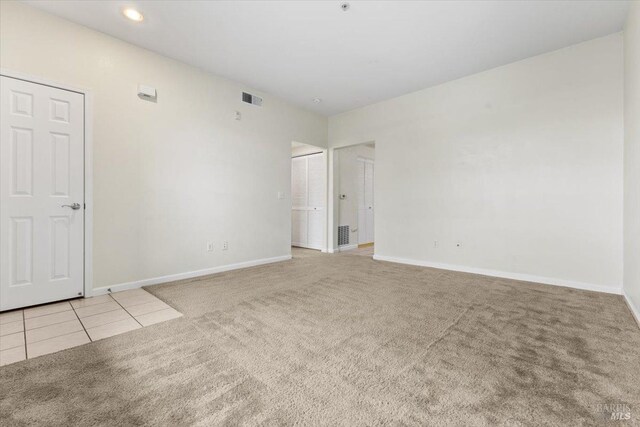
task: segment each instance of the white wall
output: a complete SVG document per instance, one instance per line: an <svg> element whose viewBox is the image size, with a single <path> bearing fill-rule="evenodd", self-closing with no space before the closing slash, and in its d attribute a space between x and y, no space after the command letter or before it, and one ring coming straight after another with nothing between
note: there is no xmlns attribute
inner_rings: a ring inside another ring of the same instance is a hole
<svg viewBox="0 0 640 427"><path fill-rule="evenodd" d="M447 267L618 292L622 286L623 90L623 47L621 34L616 34L522 61L332 117L329 121L329 145L335 147L370 141L376 142L376 255L426 265L443 265Z"/></svg>
<svg viewBox="0 0 640 427"><path fill-rule="evenodd" d="M640 2L632 2L624 31L625 75L624 100L625 130L625 160L624 193L625 203L624 218L624 289L630 303L633 307L637 318L640 323Z"/></svg>
<svg viewBox="0 0 640 427"><path fill-rule="evenodd" d="M360 145L336 150L336 159L339 171L338 178L337 192L334 198L335 202L338 206L339 221L339 225L349 225L351 230L350 235L350 245L358 244L358 231L353 231L359 229L358 224L358 161L358 157L375 160L375 149L365 145ZM339 194L345 194L347 198L342 200L338 198Z"/></svg>
<svg viewBox="0 0 640 427"><path fill-rule="evenodd" d="M397 258L529 275L614 289L622 284L622 36L612 35L332 117L329 122L330 142L335 147L376 140L376 253ZM94 96L94 287L103 286L289 254L290 202L276 199L277 191L289 192L291 140L326 147L327 119L291 106L273 97L17 3L4 1L0 3L0 67L91 90ZM626 29L626 253L625 290L638 304L640 297L638 274L638 180L638 81L638 6L634 3ZM139 100L134 94L138 82L153 85L160 91L157 105ZM239 102L242 89L265 97L264 107L258 108ZM213 254L204 251L207 239L217 243ZM230 251L219 251L221 240L230 241ZM233 120L236 109L244 114L241 121Z"/></svg>
<svg viewBox="0 0 640 427"><path fill-rule="evenodd" d="M327 119L292 106L273 97L23 5L2 0L0 12L0 67L91 90L93 95L94 153L94 288L266 258L285 256L290 253L290 200L277 200L278 190L289 194L290 182L291 140L326 147ZM158 89L158 104L138 100L135 89L140 82ZM240 102L243 89L264 97L264 106L260 108ZM205 252L208 239L215 243L215 252ZM220 251L222 240L229 240L229 251ZM242 113L242 121L233 119L236 109Z"/></svg>

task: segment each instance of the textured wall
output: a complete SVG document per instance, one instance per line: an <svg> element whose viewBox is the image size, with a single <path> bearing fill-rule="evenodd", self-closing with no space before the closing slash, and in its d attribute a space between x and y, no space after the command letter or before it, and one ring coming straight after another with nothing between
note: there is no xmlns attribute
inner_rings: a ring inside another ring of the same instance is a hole
<svg viewBox="0 0 640 427"><path fill-rule="evenodd" d="M376 142L376 254L415 262L441 264L496 273L513 273L537 280L620 292L622 284L623 128L623 46L621 34L614 34L332 117L329 121L329 145L335 147L370 141Z"/></svg>
<svg viewBox="0 0 640 427"><path fill-rule="evenodd" d="M94 202L94 288L254 260L287 255L290 251L290 199L277 200L277 191L289 193L291 141L298 141L326 147L327 119L292 106L267 94L258 94L264 97L264 107L258 108L241 102L241 91L251 89L21 4L2 1L0 17L0 64L4 68L90 90L93 94ZM154 86L158 91L158 103L145 102L136 97L138 83ZM214 252L206 252L206 241L215 242ZM229 251L221 251L222 240L229 241ZM235 121L235 110L242 111L242 121Z"/></svg>

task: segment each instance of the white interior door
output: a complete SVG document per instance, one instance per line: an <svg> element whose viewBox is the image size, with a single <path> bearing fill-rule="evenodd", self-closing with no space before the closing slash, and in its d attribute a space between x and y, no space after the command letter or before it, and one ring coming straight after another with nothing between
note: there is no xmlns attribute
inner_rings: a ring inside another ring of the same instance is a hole
<svg viewBox="0 0 640 427"><path fill-rule="evenodd" d="M292 158L292 245L302 247L316 249L322 249L324 244L325 226L325 166L324 153Z"/></svg>
<svg viewBox="0 0 640 427"><path fill-rule="evenodd" d="M292 246L307 247L308 214L306 208L308 199L307 182L307 163L304 157L292 158L292 188L291 192L292 206Z"/></svg>
<svg viewBox="0 0 640 427"><path fill-rule="evenodd" d="M370 162L365 162L365 171L364 175L365 183L364 182L366 214L366 243L370 243L374 242L374 164Z"/></svg>
<svg viewBox="0 0 640 427"><path fill-rule="evenodd" d="M374 190L374 165L372 161L367 159L358 159L357 165L358 169L357 173L358 191L358 244L374 243Z"/></svg>
<svg viewBox="0 0 640 427"><path fill-rule="evenodd" d="M75 297L84 294L84 95L77 93L2 76L0 83L1 112L0 135L0 311Z"/></svg>
<svg viewBox="0 0 640 427"><path fill-rule="evenodd" d="M307 247L315 249L322 249L324 242L325 179L325 167L324 154L316 154L314 155L306 156L308 172L307 174L308 186L308 238Z"/></svg>

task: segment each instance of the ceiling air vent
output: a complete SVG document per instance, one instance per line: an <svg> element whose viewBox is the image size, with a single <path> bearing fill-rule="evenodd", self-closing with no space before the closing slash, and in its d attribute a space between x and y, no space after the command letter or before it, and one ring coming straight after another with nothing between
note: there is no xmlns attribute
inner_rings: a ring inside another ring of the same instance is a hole
<svg viewBox="0 0 640 427"><path fill-rule="evenodd" d="M262 106L262 103L263 99L255 95L250 94L243 91L242 96L242 101L251 104L258 106Z"/></svg>

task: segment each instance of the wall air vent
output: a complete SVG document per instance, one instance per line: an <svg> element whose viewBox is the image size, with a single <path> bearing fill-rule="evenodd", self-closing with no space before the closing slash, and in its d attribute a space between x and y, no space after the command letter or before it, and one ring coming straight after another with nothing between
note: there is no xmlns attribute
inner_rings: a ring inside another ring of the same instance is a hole
<svg viewBox="0 0 640 427"><path fill-rule="evenodd" d="M349 225L345 225L343 226L338 226L338 244L339 246L348 245L349 243Z"/></svg>
<svg viewBox="0 0 640 427"><path fill-rule="evenodd" d="M262 106L263 99L260 97L244 92L242 94L242 101L251 104L258 106Z"/></svg>

